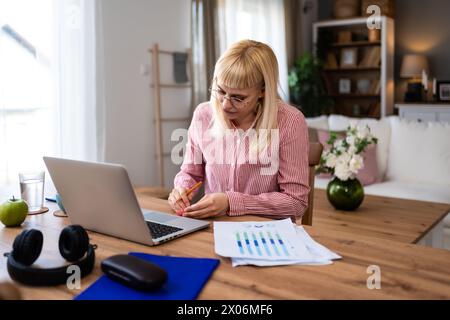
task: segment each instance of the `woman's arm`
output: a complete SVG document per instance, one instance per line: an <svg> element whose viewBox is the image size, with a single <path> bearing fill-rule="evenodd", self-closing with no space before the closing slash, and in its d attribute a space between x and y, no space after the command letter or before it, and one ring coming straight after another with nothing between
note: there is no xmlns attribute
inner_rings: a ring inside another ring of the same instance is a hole
<svg viewBox="0 0 450 320"><path fill-rule="evenodd" d="M251 214L256 215L263 215L272 218L300 218L306 210L308 206L309 182L308 183L309 171L309 142L307 126L303 117L296 117L287 133L285 137L280 139L279 158L279 167L277 179L279 185L280 191L276 192L265 193L257 195L250 195L237 192L226 191L229 201L229 210L228 215L233 216L247 215Z"/></svg>

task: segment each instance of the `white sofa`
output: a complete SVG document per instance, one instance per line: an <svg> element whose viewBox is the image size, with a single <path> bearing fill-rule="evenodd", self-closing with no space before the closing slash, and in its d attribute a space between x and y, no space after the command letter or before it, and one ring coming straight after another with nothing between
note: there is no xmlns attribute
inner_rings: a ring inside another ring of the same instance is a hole
<svg viewBox="0 0 450 320"><path fill-rule="evenodd" d="M309 128L336 131L344 131L351 123L368 124L373 135L378 138L377 153L377 161L379 173L379 182L365 187L365 194L444 203L450 204L450 123L440 123L434 122L422 123L404 120L394 116L379 120L369 119L358 119L335 115L312 118L306 118ZM441 222L423 243L450 250L450 214ZM329 180L316 178L315 184L317 188L325 189Z"/></svg>

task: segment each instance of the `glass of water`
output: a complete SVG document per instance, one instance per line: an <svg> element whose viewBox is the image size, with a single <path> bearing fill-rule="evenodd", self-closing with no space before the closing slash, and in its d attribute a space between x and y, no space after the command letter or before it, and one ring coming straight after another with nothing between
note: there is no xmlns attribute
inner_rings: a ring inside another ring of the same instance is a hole
<svg viewBox="0 0 450 320"><path fill-rule="evenodd" d="M19 176L20 184L21 198L28 204L29 210L29 214L40 212L43 208L44 200L44 186L45 174L44 170L39 172L27 173L20 173Z"/></svg>

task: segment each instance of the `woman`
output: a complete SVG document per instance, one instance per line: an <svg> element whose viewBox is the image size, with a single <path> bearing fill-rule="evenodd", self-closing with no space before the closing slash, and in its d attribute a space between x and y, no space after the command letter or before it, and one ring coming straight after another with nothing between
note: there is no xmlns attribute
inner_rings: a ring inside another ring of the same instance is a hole
<svg viewBox="0 0 450 320"><path fill-rule="evenodd" d="M281 100L277 93L278 77L278 62L271 48L265 44L249 40L243 40L232 45L220 58L216 63L210 101L199 105L195 111L189 131L185 157L180 171L175 177L173 189L168 200L170 205L178 214L188 217L200 219L223 215L236 216L249 214L277 218L300 218L308 206L308 152L309 144L307 125L301 112ZM195 204L191 204L193 193L188 196L186 191L200 181L204 181L205 196Z"/></svg>

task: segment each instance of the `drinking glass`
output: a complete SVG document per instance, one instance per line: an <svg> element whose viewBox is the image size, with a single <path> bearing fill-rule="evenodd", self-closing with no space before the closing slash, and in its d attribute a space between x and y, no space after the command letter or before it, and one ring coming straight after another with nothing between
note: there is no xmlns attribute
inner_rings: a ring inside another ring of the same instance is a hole
<svg viewBox="0 0 450 320"><path fill-rule="evenodd" d="M45 174L44 170L39 172L25 173L19 173L21 197L28 205L30 214L39 212L43 209L44 199L44 186Z"/></svg>

